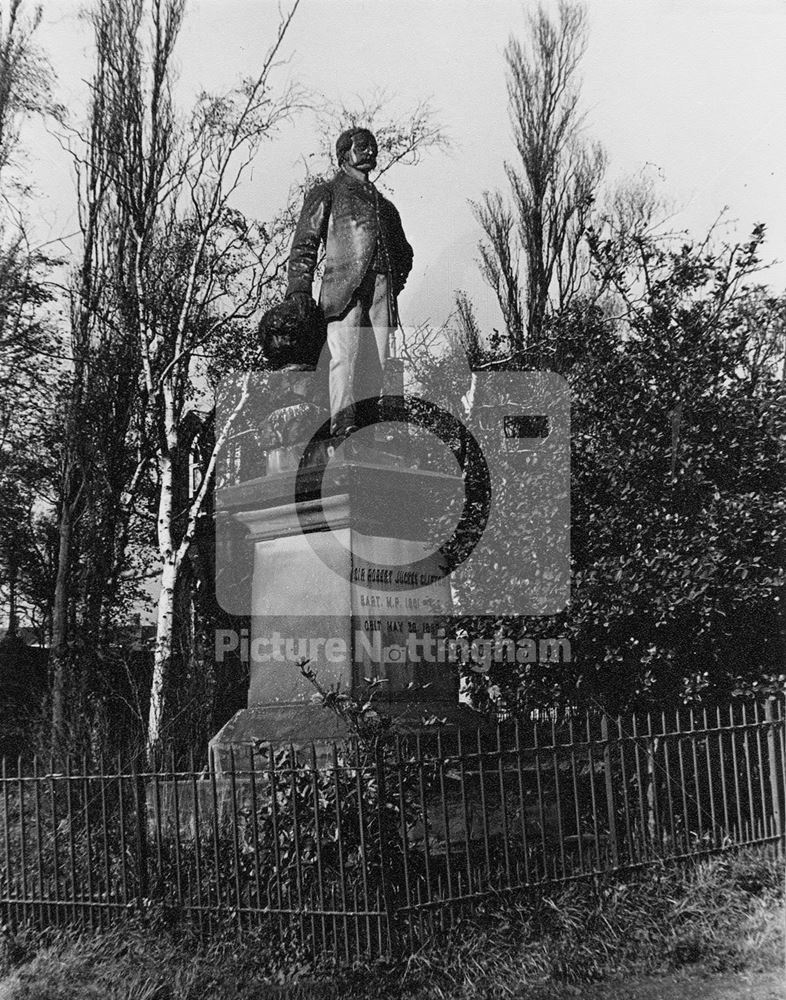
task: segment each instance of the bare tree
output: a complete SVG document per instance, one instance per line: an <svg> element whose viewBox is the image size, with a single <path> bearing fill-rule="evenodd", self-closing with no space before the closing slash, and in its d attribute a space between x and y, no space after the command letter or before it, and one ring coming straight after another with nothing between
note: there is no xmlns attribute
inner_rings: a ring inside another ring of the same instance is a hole
<svg viewBox="0 0 786 1000"><path fill-rule="evenodd" d="M257 75L222 95L201 94L187 123L180 122L172 99L172 56L184 14L184 0L114 0L102 0L93 12L97 45L107 53L107 89L115 130L110 145L108 175L118 204L129 220L129 267L133 323L141 369L140 386L143 436L149 448L155 477L157 548L161 574L157 613L157 629L147 729L148 746L156 746L162 733L165 687L172 660L178 582L212 483L217 456L231 427L231 419L204 456L201 478L193 494L182 494L179 482L194 436L199 357L215 340L253 315L267 286L276 281L281 265L280 245L265 230L230 208L231 196L262 146L299 105L295 90L273 91L271 80L274 63L299 0L282 17L278 31ZM236 402L239 412L248 390L244 383Z"/></svg>
<svg viewBox="0 0 786 1000"><path fill-rule="evenodd" d="M0 4L0 173L9 165L18 146L20 125L28 117L51 107L50 85L52 74L49 64L35 43L34 36L41 19L41 7L34 7L30 16L26 13L25 0L9 0Z"/></svg>
<svg viewBox="0 0 786 1000"><path fill-rule="evenodd" d="M501 309L512 351L535 347L543 336L544 322L550 308L563 309L580 289L589 272L588 260L581 250L582 238L589 220L596 191L605 168L605 156L600 144L587 144L582 135L583 117L579 109L579 66L586 47L587 30L585 8L567 0L560 0L555 23L542 5L528 18L529 38L526 45L512 35L505 50L509 110L518 160L504 164L510 187L510 198L489 190L472 206L485 235L480 247L482 273L495 292Z"/></svg>
<svg viewBox="0 0 786 1000"><path fill-rule="evenodd" d="M37 308L48 297L41 281L41 273L51 262L43 248L31 246L28 237L24 208L29 186L20 179L19 163L24 147L20 140L20 133L25 122L37 115L43 116L56 110L51 100L52 69L35 43L35 33L40 20L40 11L36 7L30 16L26 15L24 0L0 1L0 363L0 391L10 398L29 391L29 376L40 373L39 355L52 346L38 321Z"/></svg>
<svg viewBox="0 0 786 1000"><path fill-rule="evenodd" d="M64 743L67 699L81 715L73 690L74 672L88 669L84 652L79 665L69 652L78 635L82 648L99 657L111 624L108 616L125 559L134 500L149 458L134 424L140 366L131 309L131 222L127 207L118 197L110 175L117 133L122 126L112 94L112 77L116 52L100 29L96 32L96 57L87 127L83 135L73 130L68 141L77 180L77 210L82 244L68 286L70 305L70 368L65 396L58 534L58 555L52 618L52 724L55 743Z"/></svg>
<svg viewBox="0 0 786 1000"><path fill-rule="evenodd" d="M24 148L20 135L24 123L37 115L43 116L57 110L51 100L52 69L35 42L35 33L40 21L40 11L37 7L27 17L24 0L0 1L0 392L9 398L30 392L29 377L40 374L40 354L52 347L49 338L42 335L37 309L48 296L40 279L42 271L52 263L43 248L30 246L25 219L25 195L29 193L29 185L21 181L19 168Z"/></svg>
<svg viewBox="0 0 786 1000"><path fill-rule="evenodd" d="M378 144L378 168L374 179L377 183L395 167L417 165L428 150L449 148L451 144L438 120L438 116L429 100L425 99L408 108L396 108L394 100L387 91L377 88L365 97L359 97L352 103L326 103L318 110L317 117L321 142L320 157L323 163L334 163L334 143L340 131L352 127L366 127L373 132Z"/></svg>

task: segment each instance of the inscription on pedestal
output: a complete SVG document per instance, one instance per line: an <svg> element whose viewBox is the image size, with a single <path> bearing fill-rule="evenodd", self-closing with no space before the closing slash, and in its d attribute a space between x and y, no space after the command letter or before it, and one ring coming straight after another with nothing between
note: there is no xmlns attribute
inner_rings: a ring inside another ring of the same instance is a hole
<svg viewBox="0 0 786 1000"><path fill-rule="evenodd" d="M354 658L357 682L368 676L375 676L385 680L385 692L392 696L428 684L432 695L443 691L447 697L455 690L455 682L447 664L437 662L436 649L444 616L450 613L452 605L448 580L441 571L440 557L421 542L395 538L373 537L354 532L351 583Z"/></svg>

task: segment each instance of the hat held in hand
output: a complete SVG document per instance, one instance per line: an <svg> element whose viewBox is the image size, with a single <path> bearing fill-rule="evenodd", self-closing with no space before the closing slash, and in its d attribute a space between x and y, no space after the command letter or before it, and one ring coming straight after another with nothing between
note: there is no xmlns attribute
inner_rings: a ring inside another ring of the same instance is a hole
<svg viewBox="0 0 786 1000"><path fill-rule="evenodd" d="M258 330L262 355L273 369L292 367L315 369L326 340L326 324L322 310L310 295L292 295L267 311L261 319Z"/></svg>

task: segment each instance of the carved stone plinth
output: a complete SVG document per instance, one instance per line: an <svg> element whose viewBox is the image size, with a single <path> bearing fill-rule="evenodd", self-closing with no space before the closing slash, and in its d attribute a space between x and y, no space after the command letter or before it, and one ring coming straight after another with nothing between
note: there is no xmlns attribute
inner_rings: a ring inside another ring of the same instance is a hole
<svg viewBox="0 0 786 1000"><path fill-rule="evenodd" d="M321 687L358 697L368 690L368 678L382 679L374 699L378 711L391 715L401 732L417 732L437 717L449 728L478 726L478 715L459 703L457 665L448 661L444 637L452 607L448 576L443 575L442 556L433 543L435 521L463 503L462 479L395 464L389 456L372 452L359 457L335 455L326 465L305 469L296 484L297 471L293 468L219 491L216 516L231 520L235 531L223 534L233 549L223 553L224 580L219 579L219 601L223 592L240 613L245 601L250 612L247 633L243 638L250 671L248 707L235 715L211 741L221 757L229 749L269 740L295 743L327 742L346 735L346 728L337 716L315 702L316 688L301 672L296 661L306 657Z"/></svg>

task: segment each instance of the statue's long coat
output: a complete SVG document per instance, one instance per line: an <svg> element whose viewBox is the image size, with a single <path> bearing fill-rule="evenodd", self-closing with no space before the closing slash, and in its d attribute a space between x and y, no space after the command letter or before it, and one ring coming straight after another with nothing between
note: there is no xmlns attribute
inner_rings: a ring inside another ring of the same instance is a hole
<svg viewBox="0 0 786 1000"><path fill-rule="evenodd" d="M293 240L288 269L288 295L297 292L311 293L320 242L325 241L326 263L319 301L327 320L338 318L346 309L373 261L376 268L381 260L386 263L395 309L395 299L401 291L412 268L413 251L404 234L398 211L373 185L359 181L340 171L332 180L317 185L307 194Z"/></svg>

